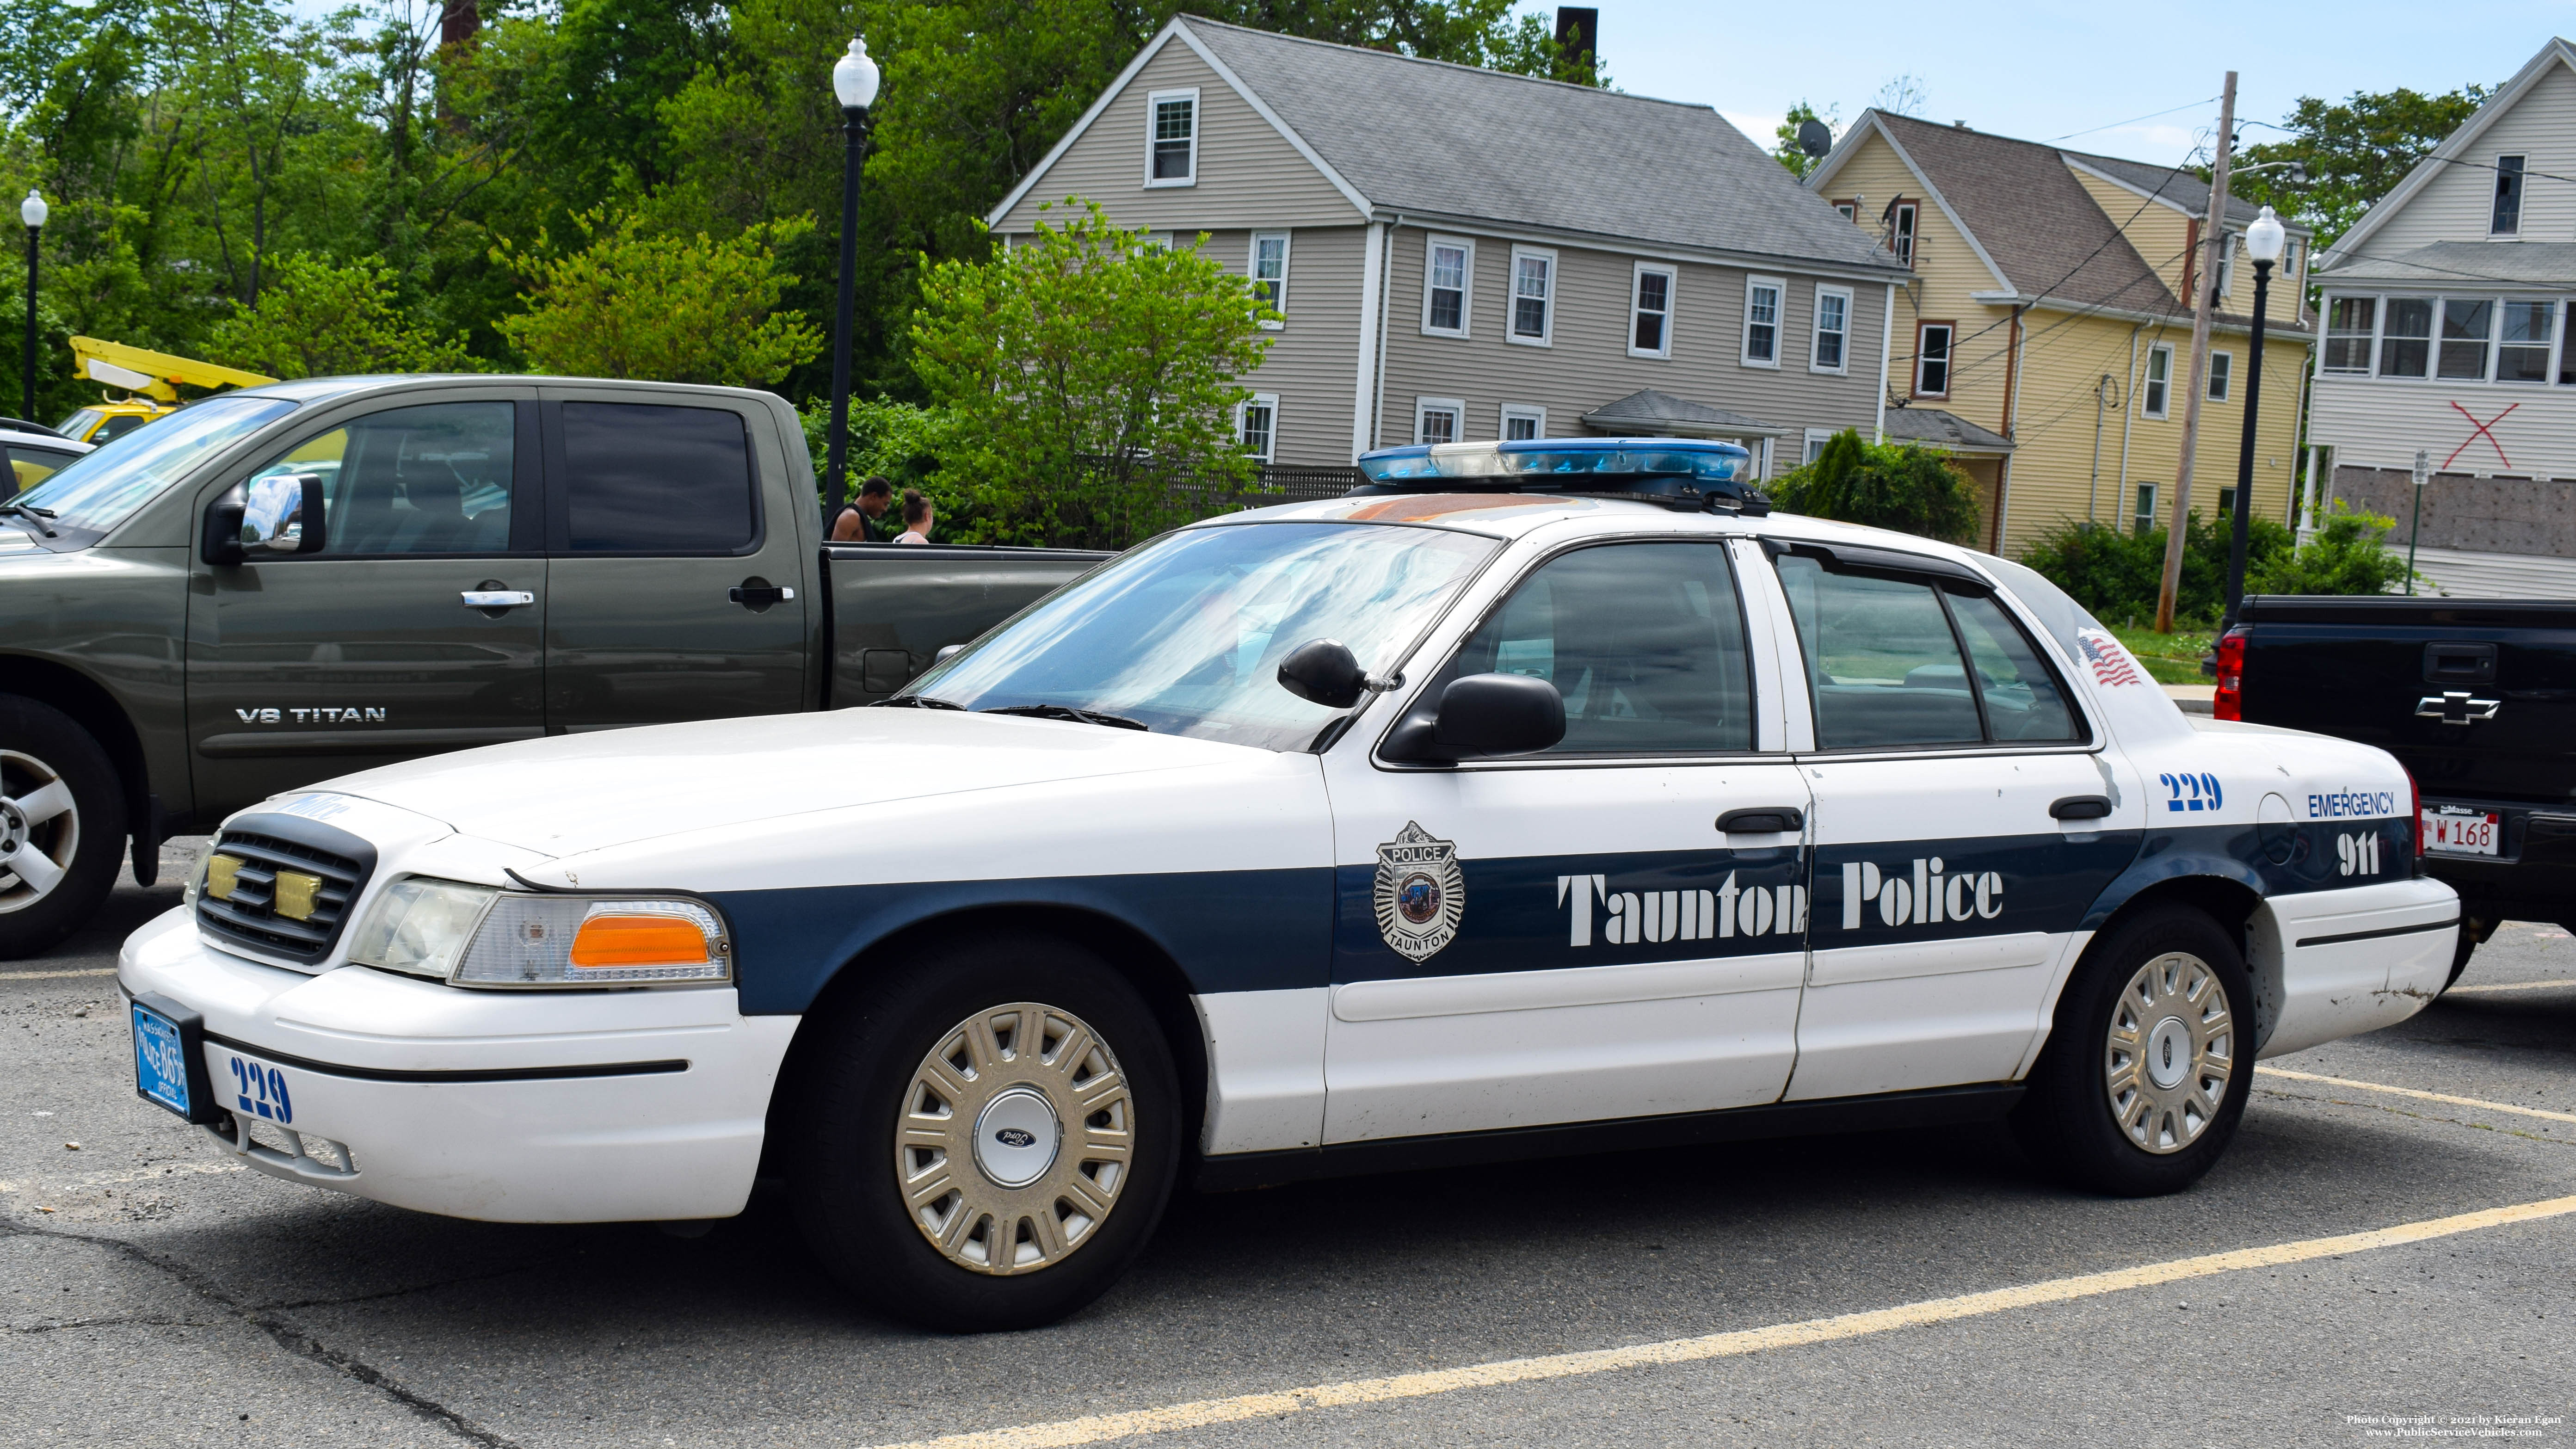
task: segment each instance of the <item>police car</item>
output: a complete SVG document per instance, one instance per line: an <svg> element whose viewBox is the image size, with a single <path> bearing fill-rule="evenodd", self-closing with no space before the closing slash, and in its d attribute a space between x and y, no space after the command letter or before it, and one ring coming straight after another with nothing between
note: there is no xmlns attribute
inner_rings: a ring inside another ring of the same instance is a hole
<svg viewBox="0 0 2576 1449"><path fill-rule="evenodd" d="M2020 565L1916 538L1769 512L1730 444L1557 440L1387 450L1354 495L1207 520L1133 550L1050 596L876 707L556 737L355 774L231 817L180 907L124 946L140 1090L269 1174L424 1211L497 1221L709 1220L741 1212L757 1178L779 1181L817 1255L855 1292L896 1314L955 1330L1049 1322L1100 1294L1134 1260L1175 1188L1857 1128L1933 1129L2006 1117L2038 1159L2096 1191L2151 1195L2191 1184L2233 1137L2255 1060L2405 1019L2443 986L2459 913L2450 888L2417 875L2413 783L2388 754L2336 739L2184 717L2082 608Z"/></svg>

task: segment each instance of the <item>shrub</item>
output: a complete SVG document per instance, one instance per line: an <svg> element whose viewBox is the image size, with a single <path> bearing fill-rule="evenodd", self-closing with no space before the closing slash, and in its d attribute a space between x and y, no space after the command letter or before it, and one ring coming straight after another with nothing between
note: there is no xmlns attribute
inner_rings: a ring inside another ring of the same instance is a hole
<svg viewBox="0 0 2576 1449"><path fill-rule="evenodd" d="M2098 617L2114 623L2131 618L2152 619L2158 600L2167 536L2164 528L2137 535L2094 522L2069 522L2045 531L2020 560L2052 581ZM2206 517L2195 509L2188 516L2176 607L2178 621L2212 622L2223 612L2231 527L2226 519ZM2257 592L2255 581L2289 555L2294 540L2289 528L2258 515L2248 521L2247 591Z"/></svg>
<svg viewBox="0 0 2576 1449"><path fill-rule="evenodd" d="M1912 444L1894 445L1863 443L1856 430L1846 430L1830 438L1816 460L1781 476L1770 489L1777 506L1785 511L1882 528L1964 544L1976 536L1979 518L1972 482L1943 456Z"/></svg>
<svg viewBox="0 0 2576 1449"><path fill-rule="evenodd" d="M2384 594L2406 582L2410 574L2404 558L2385 547L2382 541L2394 526L2394 518L2350 510L2342 500L2335 500L2333 512L2307 545L2269 560L2261 571L2249 567L2248 593L2295 594Z"/></svg>

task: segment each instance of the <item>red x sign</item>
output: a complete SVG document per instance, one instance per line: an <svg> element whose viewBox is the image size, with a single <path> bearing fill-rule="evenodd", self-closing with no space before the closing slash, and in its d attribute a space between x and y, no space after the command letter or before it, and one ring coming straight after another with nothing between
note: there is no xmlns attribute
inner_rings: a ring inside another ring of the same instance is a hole
<svg viewBox="0 0 2576 1449"><path fill-rule="evenodd" d="M2445 470L2480 437L2484 437L2508 469L2512 466L2501 445L2490 430L2494 424L2502 422L2505 417L2520 406L2518 402L2510 405L2491 419L2481 422L2454 400L2450 405L2472 424L2472 435L2442 464Z"/></svg>

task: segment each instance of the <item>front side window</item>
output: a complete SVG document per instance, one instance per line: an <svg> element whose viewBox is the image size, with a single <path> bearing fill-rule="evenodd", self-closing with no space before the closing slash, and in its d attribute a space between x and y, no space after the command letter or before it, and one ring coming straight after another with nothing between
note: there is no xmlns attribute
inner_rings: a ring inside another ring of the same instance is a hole
<svg viewBox="0 0 2576 1449"><path fill-rule="evenodd" d="M2484 299L2448 298L2443 303L2438 376L2445 379L2484 380L2487 375L2488 346L2494 319L2494 302Z"/></svg>
<svg viewBox="0 0 2576 1449"><path fill-rule="evenodd" d="M1552 683L1564 699L1567 733L1547 754L1638 755L1750 750L1754 740L1746 636L1727 549L1715 543L1636 543L1586 547L1557 557L1533 572L1459 650L1453 675L1495 672L1529 675Z"/></svg>
<svg viewBox="0 0 2576 1449"><path fill-rule="evenodd" d="M2430 358L2434 303L2428 298L2391 298L2386 300L2380 354L2380 376L2419 378L2426 377Z"/></svg>
<svg viewBox="0 0 2576 1449"><path fill-rule="evenodd" d="M1256 298L1284 320L1286 307L1289 237L1288 233L1255 233L1252 238L1251 277ZM1283 320L1273 319L1261 324L1265 328L1276 329L1284 325Z"/></svg>
<svg viewBox="0 0 2576 1449"><path fill-rule="evenodd" d="M499 554L512 547L516 406L506 400L422 405L375 413L300 443L252 474L242 487L246 539L296 533L314 521L300 518L303 474L321 477L324 493L324 547L311 557Z"/></svg>
<svg viewBox="0 0 2576 1449"><path fill-rule="evenodd" d="M1434 238L1428 243L1423 331L1462 336L1467 334L1469 282L1472 269L1472 245L1464 241L1450 241Z"/></svg>
<svg viewBox="0 0 2576 1449"><path fill-rule="evenodd" d="M1748 282L1743 360L1747 365L1777 366L1781 302L1785 284L1775 279L1754 278Z"/></svg>
<svg viewBox="0 0 2576 1449"><path fill-rule="evenodd" d="M2549 361L2558 304L2548 301L2508 300L2501 304L2501 326L2495 376L2498 382L2545 383L2549 376Z"/></svg>
<svg viewBox="0 0 2576 1449"><path fill-rule="evenodd" d="M2171 345L2159 344L2149 348L2143 386L2140 392L2142 416L2158 420L2167 416L2173 356Z"/></svg>
<svg viewBox="0 0 2576 1449"><path fill-rule="evenodd" d="M1641 266L1636 270L1630 350L1633 355L1661 357L1669 355L1670 339L1669 328L1675 275L1671 270Z"/></svg>
<svg viewBox="0 0 2576 1449"><path fill-rule="evenodd" d="M152 426L84 455L11 502L50 511L40 519L55 537L45 541L56 547L86 547L189 472L298 406L290 399L252 394L228 394L197 402L155 422Z"/></svg>
<svg viewBox="0 0 2576 1449"><path fill-rule="evenodd" d="M1918 332L1913 393L1919 397L1938 398L1947 396L1951 372L1951 349L1954 329L1951 323L1920 323Z"/></svg>
<svg viewBox="0 0 2576 1449"><path fill-rule="evenodd" d="M577 553L695 555L733 554L748 550L758 535L755 481L742 416L724 409L618 403L565 402L560 408L565 500L558 507L563 522L555 547Z"/></svg>
<svg viewBox="0 0 2576 1449"><path fill-rule="evenodd" d="M1294 522L1188 528L1138 548L1078 580L908 686L901 694L977 711L1061 707L1108 715L1158 731L1281 751L1306 749L1341 712L1293 696L1276 681L1281 657L1316 638L1340 640L1372 675L1386 675L1500 543L1434 527Z"/></svg>
<svg viewBox="0 0 2576 1449"><path fill-rule="evenodd" d="M1194 182L1197 133L1195 122L1197 95L1195 91L1155 93L1149 97L1149 149L1147 185L1186 185Z"/></svg>
<svg viewBox="0 0 2576 1449"><path fill-rule="evenodd" d="M1815 328L1811 370L1838 373L1845 371L1851 294L1843 289L1818 287L1815 301Z"/></svg>
<svg viewBox="0 0 2576 1449"><path fill-rule="evenodd" d="M1456 399L1425 399L1417 399L1416 442L1426 444L1460 441L1463 415L1463 402Z"/></svg>
<svg viewBox="0 0 2576 1449"><path fill-rule="evenodd" d="M2209 401L2223 403L2228 401L2232 380L2232 353L2214 351L2210 354L2207 387L2207 397Z"/></svg>
<svg viewBox="0 0 2576 1449"><path fill-rule="evenodd" d="M2328 304L2326 343L2322 366L2328 372L2366 374L2370 371L2377 299L2370 297L2335 297Z"/></svg>
<svg viewBox="0 0 2576 1449"><path fill-rule="evenodd" d="M1274 460L1278 400L1275 394L1257 394L1240 407L1238 432L1240 444L1245 454L1265 463Z"/></svg>
<svg viewBox="0 0 2576 1449"><path fill-rule="evenodd" d="M1882 749L2002 742L2069 742L2080 736L2061 684L2015 621L1981 590L1908 578L1839 572L1804 554L1779 558L1777 566L1799 636L1813 703L1819 749Z"/></svg>
<svg viewBox="0 0 2576 1449"><path fill-rule="evenodd" d="M2517 235L2525 175L2525 156L2499 156L2496 163L2495 182L2490 231L2492 235Z"/></svg>
<svg viewBox="0 0 2576 1449"><path fill-rule="evenodd" d="M1511 339L1519 342L1544 343L1550 339L1552 290L1554 258L1552 254L1515 249L1513 260L1514 287Z"/></svg>

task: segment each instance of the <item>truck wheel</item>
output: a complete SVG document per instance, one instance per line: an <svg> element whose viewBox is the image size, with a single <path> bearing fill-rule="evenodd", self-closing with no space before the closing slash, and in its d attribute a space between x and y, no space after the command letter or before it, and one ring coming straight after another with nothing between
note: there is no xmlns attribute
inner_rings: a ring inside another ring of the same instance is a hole
<svg viewBox="0 0 2576 1449"><path fill-rule="evenodd" d="M2500 922L2500 918L2486 917L2464 912L2459 925L2454 959L2443 990L2446 991L2460 979L2475 949L2491 936Z"/></svg>
<svg viewBox="0 0 2576 1449"><path fill-rule="evenodd" d="M1181 1119L1173 1059L1147 1004L1097 956L1056 939L1021 935L957 942L906 962L888 987L806 1026L823 1032L792 1078L791 1196L806 1240L842 1285L884 1313L940 1331L975 1332L1041 1327L1079 1310L1117 1282L1151 1236L1175 1180Z"/></svg>
<svg viewBox="0 0 2576 1449"><path fill-rule="evenodd" d="M2199 911L2171 907L2144 912L2091 942L2061 998L2052 1034L2011 1122L2027 1152L2079 1187L2119 1196L2149 1196L2179 1191L2204 1174L2232 1140L2243 1109L2252 1071L2251 988L2240 950L2229 934Z"/></svg>
<svg viewBox="0 0 2576 1449"><path fill-rule="evenodd" d="M115 885L126 834L125 796L110 759L84 729L58 709L21 697L0 695L0 959L23 958L50 948L88 920Z"/></svg>

